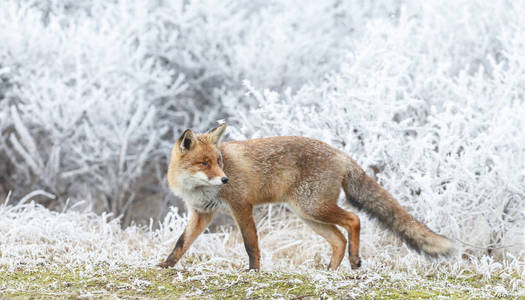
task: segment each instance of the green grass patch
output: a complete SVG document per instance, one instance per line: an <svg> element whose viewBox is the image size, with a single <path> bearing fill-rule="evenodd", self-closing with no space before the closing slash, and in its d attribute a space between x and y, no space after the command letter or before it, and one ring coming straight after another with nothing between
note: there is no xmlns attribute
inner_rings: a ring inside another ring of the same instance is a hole
<svg viewBox="0 0 525 300"><path fill-rule="evenodd" d="M144 297L151 298L228 298L235 299L239 298L284 297L302 297L323 294L327 296L336 296L335 292L319 290L305 275L275 272L240 272L236 274L220 274L207 271L196 273L175 269L145 268L133 268L124 266L119 268L99 267L88 272L82 268L65 268L61 269L47 268L40 268L32 270L18 270L13 272L5 271L0 274L0 284L2 296L10 298L19 297L85 297L114 296L126 298Z"/></svg>
<svg viewBox="0 0 525 300"><path fill-rule="evenodd" d="M141 268L126 266L113 267L101 266L88 270L82 267L56 267L22 268L12 271L0 267L0 298L47 298L58 297L89 298L108 297L131 298L191 298L252 299L285 297L289 299L326 298L348 298L357 297L367 299L431 299L440 296L456 299L472 298L490 295L490 287L504 284L505 280L496 276L487 281L478 275L455 277L446 277L422 276L418 279L405 278L394 280L388 275L373 278L366 275L334 273L336 274L312 272L307 274L276 272L245 272L219 273L207 270L191 271L180 269ZM315 274L321 274L321 282Z"/></svg>

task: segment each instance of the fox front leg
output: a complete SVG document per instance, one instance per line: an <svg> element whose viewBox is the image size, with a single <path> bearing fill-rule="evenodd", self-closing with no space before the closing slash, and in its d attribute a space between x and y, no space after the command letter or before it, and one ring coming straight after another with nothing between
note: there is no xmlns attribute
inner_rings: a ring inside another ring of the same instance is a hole
<svg viewBox="0 0 525 300"><path fill-rule="evenodd" d="M244 204L244 206L240 207L232 207L232 212L234 217L241 232L246 251L248 255L249 259L249 270L260 270L260 253L258 245L258 239L257 232L255 224L253 217L253 206Z"/></svg>
<svg viewBox="0 0 525 300"><path fill-rule="evenodd" d="M174 248L165 261L157 265L160 267L165 268L174 266L188 249L202 231L210 224L213 219L214 213L204 213L192 210L190 214L189 220L187 225L184 231L179 238Z"/></svg>

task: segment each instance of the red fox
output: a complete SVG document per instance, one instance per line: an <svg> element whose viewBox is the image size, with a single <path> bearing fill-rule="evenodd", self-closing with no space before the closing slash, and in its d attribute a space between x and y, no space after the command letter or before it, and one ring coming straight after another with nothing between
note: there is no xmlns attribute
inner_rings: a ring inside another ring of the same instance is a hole
<svg viewBox="0 0 525 300"><path fill-rule="evenodd" d="M327 269L337 270L345 254L347 239L335 225L342 226L348 233L348 249L351 268L360 268L359 246L360 222L358 216L339 207L337 202L342 187L349 202L354 206L365 211L401 238L413 249L433 257L450 254L453 246L449 239L432 231L413 217L384 189L366 174L347 154L320 141L304 137L290 136L263 138L241 141L231 141L220 143L227 127L223 124L203 134L195 134L189 129L184 132L172 149L167 177L171 190L186 202L190 214L188 223L171 253L159 266L168 267L175 265L201 232L209 225L216 211L223 206L229 208L240 230L249 259L249 269L260 269L260 255L257 232L253 216L253 207L258 204L284 202L310 227L330 243L333 255Z"/></svg>

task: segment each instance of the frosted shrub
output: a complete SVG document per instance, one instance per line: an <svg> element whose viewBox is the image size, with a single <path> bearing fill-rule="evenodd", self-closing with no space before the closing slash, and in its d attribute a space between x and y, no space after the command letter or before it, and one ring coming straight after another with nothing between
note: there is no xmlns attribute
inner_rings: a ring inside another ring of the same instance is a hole
<svg viewBox="0 0 525 300"><path fill-rule="evenodd" d="M316 81L326 72L338 66L350 41L350 34L366 11L356 11L355 24L340 17L349 8L335 2L318 1L303 5L300 1L287 3L273 2L234 1L226 2L213 0L181 2L107 1L51 1L6 1L0 9L0 56L2 75L0 106L2 119L0 153L3 169L10 168L9 175L0 182L4 189L20 195L36 188L43 188L59 196L45 205L52 207L63 206L67 198L90 199L97 210L109 210L116 215L125 214L135 200L142 201L152 193L164 198L168 193L163 179L171 144L185 128L205 129L233 112L247 111L251 104L237 101L237 107L231 110L221 105L224 97L242 100L242 80L248 78L257 86L275 88L298 87L306 81ZM370 7L370 11L383 9Z"/></svg>
<svg viewBox="0 0 525 300"><path fill-rule="evenodd" d="M11 70L10 79L13 87L7 91L4 101L11 123L8 130L4 132L9 160L16 167L11 175L20 186L41 186L60 196L58 204L64 204L65 198L81 194L94 196L103 201L109 211L119 215L125 212L125 206L134 196L133 186L141 174L155 175L154 171L166 155L162 150L160 136L171 130L168 118L161 119L156 111L174 105L173 99L185 89L182 75L166 69L151 59L138 45L130 43L126 30L131 34L137 29L133 27L114 31L115 27L89 28L97 24L69 24L60 35L62 19L50 19L46 27L42 25L37 12L23 9L18 16L7 9L5 19L9 29L4 31L2 39L8 47L2 46L1 55Z"/></svg>

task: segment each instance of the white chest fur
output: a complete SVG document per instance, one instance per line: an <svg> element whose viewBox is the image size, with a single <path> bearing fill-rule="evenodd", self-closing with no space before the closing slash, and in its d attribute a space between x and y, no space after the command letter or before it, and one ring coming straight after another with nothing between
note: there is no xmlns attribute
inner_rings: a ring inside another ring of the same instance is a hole
<svg viewBox="0 0 525 300"><path fill-rule="evenodd" d="M195 189L183 191L181 194L179 194L189 207L201 212L211 212L220 209L224 206L224 202L220 198L218 195L219 188L215 187L196 187Z"/></svg>
<svg viewBox="0 0 525 300"><path fill-rule="evenodd" d="M175 193L175 194L182 198L189 207L201 212L213 212L226 207L219 195L220 186L208 185L202 183L204 182L197 177L186 174L178 178L179 185L171 190Z"/></svg>

